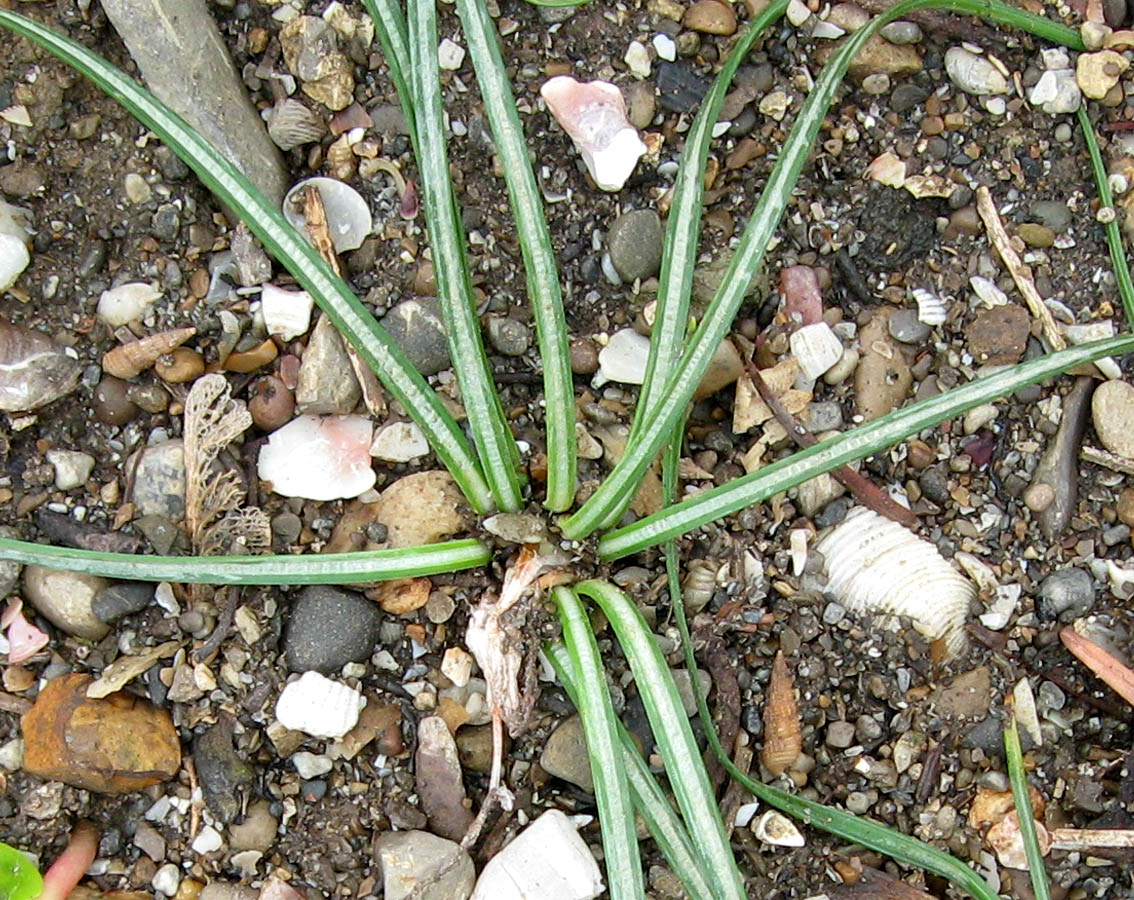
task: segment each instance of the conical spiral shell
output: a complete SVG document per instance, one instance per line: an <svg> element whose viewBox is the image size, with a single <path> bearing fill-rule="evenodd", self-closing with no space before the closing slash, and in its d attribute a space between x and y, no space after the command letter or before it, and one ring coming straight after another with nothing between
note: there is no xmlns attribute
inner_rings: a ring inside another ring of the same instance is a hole
<svg viewBox="0 0 1134 900"><path fill-rule="evenodd" d="M795 685L781 650L775 657L763 712L764 728L764 743L760 760L772 775L778 776L788 769L797 759L802 751L802 733L801 722L795 695Z"/></svg>
<svg viewBox="0 0 1134 900"><path fill-rule="evenodd" d="M919 538L902 526L865 508L857 508L816 544L816 550L823 554L828 580L827 589L852 613L885 613L909 617L920 632L933 639L943 639L950 656L960 652L965 644L964 624L974 592L972 585L947 562L932 544Z"/></svg>

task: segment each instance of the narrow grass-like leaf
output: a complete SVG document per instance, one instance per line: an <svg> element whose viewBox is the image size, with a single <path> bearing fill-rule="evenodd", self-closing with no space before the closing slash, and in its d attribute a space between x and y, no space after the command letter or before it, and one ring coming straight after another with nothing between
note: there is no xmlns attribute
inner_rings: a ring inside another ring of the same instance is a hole
<svg viewBox="0 0 1134 900"><path fill-rule="evenodd" d="M40 45L87 77L161 138L220 200L236 212L271 253L294 275L417 423L474 508L483 512L492 504L480 468L458 425L426 382L398 346L311 246L234 166L154 96L90 50L28 18L0 8L0 24Z"/></svg>
<svg viewBox="0 0 1134 900"><path fill-rule="evenodd" d="M636 408L629 443L633 443L642 426L655 412L669 378L679 363L684 345L703 209L704 175L714 127L735 72L765 29L785 13L789 0L774 0L748 26L744 34L736 43L700 107L686 137L675 182L672 203L667 218L661 262L655 317L645 375ZM601 522L601 528L609 528L618 520L633 497L637 485L627 485L620 499Z"/></svg>
<svg viewBox="0 0 1134 900"><path fill-rule="evenodd" d="M0 539L0 559L125 580L170 581L183 583L260 585L341 584L372 582L421 576L470 568L486 564L491 558L491 551L477 540L467 539L409 548L329 554L248 556L174 557L99 552L59 547L9 539Z"/></svg>
<svg viewBox="0 0 1134 900"><path fill-rule="evenodd" d="M1003 733L1003 737L1008 773L1022 840L1024 845L1035 900L1050 900L1051 896L1044 858L1038 840L1035 818L1030 798L1016 719L1013 712Z"/></svg>
<svg viewBox="0 0 1134 900"><path fill-rule="evenodd" d="M707 523L796 486L813 477L893 445L922 430L959 415L979 405L1100 358L1134 351L1134 336L1126 335L1072 347L1022 364L914 404L801 451L719 487L713 488L604 536L599 543L599 555L608 560L626 556L688 532Z"/></svg>
<svg viewBox="0 0 1134 900"><path fill-rule="evenodd" d="M486 111L501 161L525 266L528 292L537 331L544 386L545 426L548 467L545 507L553 511L564 511L572 505L575 495L576 451L574 387L569 358L565 315L552 243L523 132L493 24L485 10L483 0L458 0L457 5Z"/></svg>
<svg viewBox="0 0 1134 900"><path fill-rule="evenodd" d="M435 0L412 0L408 19L412 93L416 100L417 148L422 191L438 291L444 315L452 359L468 421L483 469L499 510L514 511L521 505L520 486L517 471L518 451L500 404L482 341L470 274L463 230L449 170L438 61L438 42Z"/></svg>
<svg viewBox="0 0 1134 900"><path fill-rule="evenodd" d="M764 255L810 152L828 108L851 61L866 42L886 23L919 9L936 8L965 12L1018 27L1034 34L1074 46L1082 44L1076 32L1066 27L1016 10L996 0L906 0L884 12L850 37L830 59L804 102L717 291L684 356L666 384L654 411L643 423L612 472L582 507L561 525L567 538L582 540L604 524L634 490L689 403L719 345L728 332L747 290L762 265Z"/></svg>
<svg viewBox="0 0 1134 900"><path fill-rule="evenodd" d="M701 869L701 865L687 831L643 759L634 740L619 721L616 725L621 747L622 761L635 807L645 822L650 833L673 871L682 882L691 900L716 900ZM578 708L579 677L566 647L561 642L545 643L543 650L572 703Z"/></svg>
<svg viewBox="0 0 1134 900"><path fill-rule="evenodd" d="M669 782L689 833L703 860L703 867L720 900L741 900L746 897L743 880L735 862L707 774L672 677L653 636L640 613L623 592L603 581L589 580L578 584L575 591L594 600L609 620L629 663L667 772Z"/></svg>
<svg viewBox="0 0 1134 900"><path fill-rule="evenodd" d="M1121 229L1117 217L1103 224L1119 293L1125 313L1128 327L1134 330L1134 287L1127 261ZM1081 105L1078 111L1078 119L1088 150L1092 169L1102 208L1115 212L1114 199L1109 185L1107 169L1102 159L1096 136L1085 107Z"/></svg>
<svg viewBox="0 0 1134 900"><path fill-rule="evenodd" d="M639 900L645 894L636 832L634 811L616 727L617 722L606 683L601 657L582 604L572 591L564 587L556 587L553 592L563 630L563 639L572 660L577 677L576 705L582 721L598 809L607 875L607 886L611 900Z"/></svg>
<svg viewBox="0 0 1134 900"><path fill-rule="evenodd" d="M405 117L408 131L416 153L417 139L415 116L416 103L412 91L411 80L406 76L410 71L410 57L407 28L404 14L397 0L361 0L373 22L386 59L387 65Z"/></svg>
<svg viewBox="0 0 1134 900"><path fill-rule="evenodd" d="M694 691L699 716L714 754L732 779L768 805L796 818L806 825L817 827L848 841L870 848L908 865L942 876L977 900L997 900L997 894L982 877L959 860L929 845L887 827L838 809L824 806L755 780L736 767L723 748L704 695L695 680ZM678 574L678 561L675 544L671 541L666 544L666 569L673 613L682 637L683 652L688 672L696 671L696 661L692 646ZM676 457L666 461L672 464L672 479L676 482Z"/></svg>
<svg viewBox="0 0 1134 900"><path fill-rule="evenodd" d="M705 168L715 125L734 75L764 30L783 15L790 0L773 0L751 23L733 48L686 133L673 190L673 199L666 222L658 282L657 304L653 329L650 333L650 353L630 435L641 429L641 422L655 411L667 381L680 360L685 340L685 328L689 315L689 300L693 287L693 271L696 265L705 187Z"/></svg>

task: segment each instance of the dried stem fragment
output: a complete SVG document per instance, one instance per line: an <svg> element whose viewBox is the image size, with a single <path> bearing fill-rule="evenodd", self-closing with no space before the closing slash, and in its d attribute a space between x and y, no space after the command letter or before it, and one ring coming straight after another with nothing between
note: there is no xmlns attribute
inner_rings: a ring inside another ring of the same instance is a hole
<svg viewBox="0 0 1134 900"><path fill-rule="evenodd" d="M802 751L802 736L801 721L795 696L794 682L787 665L782 651L778 651L774 661L764 709L764 744L761 754L761 761L771 774L778 776L787 770L797 759Z"/></svg>
<svg viewBox="0 0 1134 900"><path fill-rule="evenodd" d="M1059 637L1067 649L1116 692L1129 704L1134 705L1134 672L1105 649L1077 632L1072 628L1062 628Z"/></svg>
<svg viewBox="0 0 1134 900"><path fill-rule="evenodd" d="M865 477L845 464L829 473L864 505L881 515L909 528L917 527L917 517L908 509L899 504ZM753 362L749 361L747 365L749 375L761 398L795 443L803 449L812 446L818 441L786 408L780 399L768 385Z"/></svg>
<svg viewBox="0 0 1134 900"><path fill-rule="evenodd" d="M1045 305L1036 288L1029 267L1024 264L1012 245L987 186L979 186L976 192L977 210L984 223L990 239L1004 262L1033 316L1040 321L1044 336L1053 351L1065 349L1067 343L1059 330L1050 311Z"/></svg>

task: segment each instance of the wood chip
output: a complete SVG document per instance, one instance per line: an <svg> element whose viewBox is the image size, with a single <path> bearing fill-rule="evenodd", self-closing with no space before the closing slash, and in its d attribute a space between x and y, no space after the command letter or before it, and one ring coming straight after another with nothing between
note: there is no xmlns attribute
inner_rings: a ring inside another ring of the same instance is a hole
<svg viewBox="0 0 1134 900"><path fill-rule="evenodd" d="M1065 349L1066 343L1051 314L1037 291L1029 268L1023 263L1013 247L1001 220L995 204L987 187L983 185L976 190L977 210L984 223L990 239L1001 257L1033 316L1040 321L1044 336L1053 351Z"/></svg>
<svg viewBox="0 0 1134 900"><path fill-rule="evenodd" d="M120 689L136 677L144 673L157 661L174 655L184 642L180 641L168 641L154 647L145 648L137 655L119 657L104 669L102 675L88 686L86 693L87 698L100 699Z"/></svg>

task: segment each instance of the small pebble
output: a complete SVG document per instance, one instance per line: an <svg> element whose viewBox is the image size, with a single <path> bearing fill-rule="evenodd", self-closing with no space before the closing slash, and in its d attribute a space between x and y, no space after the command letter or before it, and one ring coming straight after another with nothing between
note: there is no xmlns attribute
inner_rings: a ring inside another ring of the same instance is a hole
<svg viewBox="0 0 1134 900"><path fill-rule="evenodd" d="M828 725L826 735L826 744L832 748L845 749L851 746L855 738L855 727L852 723L844 721L837 721Z"/></svg>
<svg viewBox="0 0 1134 900"><path fill-rule="evenodd" d="M522 356L528 349L531 343L531 328L514 318L489 317L487 324L487 331L489 343L496 351L505 356L514 357Z"/></svg>
<svg viewBox="0 0 1134 900"><path fill-rule="evenodd" d="M890 316L888 326L891 336L902 343L911 344L920 344L928 338L931 332L931 328L919 320L917 310L909 309L900 309Z"/></svg>
<svg viewBox="0 0 1134 900"><path fill-rule="evenodd" d="M1041 583L1037 592L1039 600L1037 606L1040 616L1047 621L1058 620L1064 622L1070 622L1088 612L1094 603L1094 585L1090 573L1082 568L1068 567L1056 571L1046 577Z"/></svg>
<svg viewBox="0 0 1134 900"><path fill-rule="evenodd" d="M1030 485L1023 494L1023 500L1028 509L1034 512L1040 512L1047 508L1055 498L1055 492L1053 487L1045 482L1041 482Z"/></svg>

